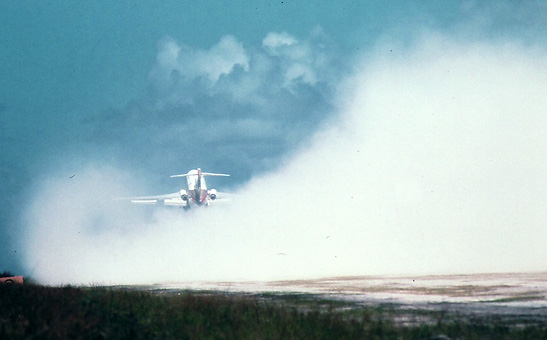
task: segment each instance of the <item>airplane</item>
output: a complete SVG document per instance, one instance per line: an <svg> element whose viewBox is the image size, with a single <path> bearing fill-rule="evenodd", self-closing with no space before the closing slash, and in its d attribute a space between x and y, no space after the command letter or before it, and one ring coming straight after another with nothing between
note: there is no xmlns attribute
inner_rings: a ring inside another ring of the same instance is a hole
<svg viewBox="0 0 547 340"><path fill-rule="evenodd" d="M190 170L187 174L172 175L171 178L182 177L186 177L187 185L187 190L183 189L174 193L164 195L137 197L129 198L133 204L155 204L163 200L164 205L169 206L181 206L187 209L190 208L190 204L194 204L198 206L208 206L213 201L217 200L219 193L214 189L208 190L204 176L219 176L228 177L228 174L223 174L203 172L199 167L198 169Z"/></svg>

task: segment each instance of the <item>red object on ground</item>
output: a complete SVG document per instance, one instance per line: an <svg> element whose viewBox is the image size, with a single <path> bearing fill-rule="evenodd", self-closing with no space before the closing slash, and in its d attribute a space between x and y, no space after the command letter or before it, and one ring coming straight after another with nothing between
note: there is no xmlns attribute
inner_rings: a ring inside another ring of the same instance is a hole
<svg viewBox="0 0 547 340"><path fill-rule="evenodd" d="M10 284L15 283L19 284L23 284L23 276L14 276L10 277L4 277L0 278L0 284L3 283Z"/></svg>

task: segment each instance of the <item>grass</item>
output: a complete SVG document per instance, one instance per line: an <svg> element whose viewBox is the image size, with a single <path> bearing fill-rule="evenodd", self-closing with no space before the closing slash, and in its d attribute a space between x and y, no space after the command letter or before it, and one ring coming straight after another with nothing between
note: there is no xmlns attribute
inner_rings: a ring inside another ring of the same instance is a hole
<svg viewBox="0 0 547 340"><path fill-rule="evenodd" d="M48 287L32 285L0 285L0 339L20 339L27 338L50 339L283 339L432 339L442 333L452 339L547 339L547 320L531 320L512 325L493 316L479 318L440 311L415 311L403 310L394 304L371 307L319 298L309 295L264 294L260 295L229 295L221 293L189 292L168 293L119 288L108 288Z"/></svg>

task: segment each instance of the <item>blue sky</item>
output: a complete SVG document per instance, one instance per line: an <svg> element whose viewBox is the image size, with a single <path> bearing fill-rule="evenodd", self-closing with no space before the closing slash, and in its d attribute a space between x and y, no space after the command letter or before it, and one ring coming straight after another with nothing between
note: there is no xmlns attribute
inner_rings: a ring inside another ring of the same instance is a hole
<svg viewBox="0 0 547 340"><path fill-rule="evenodd" d="M201 3L185 1L163 1L156 4L131 1L74 3L70 1L34 2L7 1L0 4L0 141L1 175L0 270L31 271L20 253L29 253L25 241L28 206L34 206L41 189L52 177L77 178L92 164L108 165L125 173L128 178L142 179L139 186L131 186L134 194L171 192L174 184L167 176L199 166L210 171L228 172L233 175L229 183L217 181L212 183L232 190L256 177L275 171L310 145L317 134L342 116L340 107L350 99L340 95L341 89L349 84L363 69L382 68L382 51L402 64L416 55L415 49L428 49L426 40L439 35L453 42L455 54L479 44L488 44L486 55L498 53L512 61L512 54L503 49L504 44L514 45L523 50L514 55L534 55L539 64L544 61L546 6L541 0L515 4L509 1L446 1L442 2L404 1L363 2L338 0L321 2L303 1L241 1Z"/></svg>

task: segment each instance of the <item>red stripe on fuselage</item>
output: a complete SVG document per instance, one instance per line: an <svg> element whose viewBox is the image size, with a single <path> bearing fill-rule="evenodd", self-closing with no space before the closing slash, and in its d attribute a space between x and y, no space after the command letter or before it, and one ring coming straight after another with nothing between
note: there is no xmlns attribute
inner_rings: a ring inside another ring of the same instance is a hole
<svg viewBox="0 0 547 340"><path fill-rule="evenodd" d="M206 201L207 197L207 190L203 189L201 189L200 195L200 199L201 203L204 203Z"/></svg>

